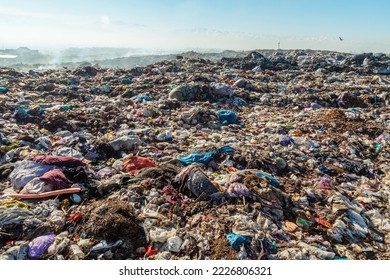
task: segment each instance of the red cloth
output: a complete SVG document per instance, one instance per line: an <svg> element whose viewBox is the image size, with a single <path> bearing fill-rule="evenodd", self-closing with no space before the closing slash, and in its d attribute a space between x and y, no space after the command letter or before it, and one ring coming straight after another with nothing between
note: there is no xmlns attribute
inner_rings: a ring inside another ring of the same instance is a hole
<svg viewBox="0 0 390 280"><path fill-rule="evenodd" d="M123 162L123 169L134 174L135 173L139 170L148 167L154 167L155 165L155 163L150 159L143 157L135 156L134 156L126 158Z"/></svg>
<svg viewBox="0 0 390 280"><path fill-rule="evenodd" d="M72 183L72 182L68 180L61 170L57 169L53 169L55 170L51 170L45 173L43 176L39 177L39 179L53 186L54 189L61 189L69 187Z"/></svg>
<svg viewBox="0 0 390 280"><path fill-rule="evenodd" d="M67 156L63 156L43 155L37 155L39 156L35 156L32 160L39 163L47 165L54 165L62 167L71 167L83 166L87 165L79 159L73 157Z"/></svg>

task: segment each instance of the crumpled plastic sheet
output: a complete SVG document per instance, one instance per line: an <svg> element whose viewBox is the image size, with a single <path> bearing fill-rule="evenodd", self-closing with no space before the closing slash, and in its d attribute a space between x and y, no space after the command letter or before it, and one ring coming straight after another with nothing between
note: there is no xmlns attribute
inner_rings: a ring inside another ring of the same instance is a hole
<svg viewBox="0 0 390 280"><path fill-rule="evenodd" d="M179 191L183 192L185 186L193 194L197 197L203 197L203 199L207 200L211 198L213 194L219 193L219 190L215 187L207 176L195 163L185 168L176 176L175 181L180 183L181 187Z"/></svg>
<svg viewBox="0 0 390 280"><path fill-rule="evenodd" d="M28 245L28 257L31 259L38 259L44 254L48 251L47 250L50 246L55 240L56 235L54 234L48 234L50 235L46 235L38 237L32 240Z"/></svg>
<svg viewBox="0 0 390 280"><path fill-rule="evenodd" d="M15 168L9 176L11 183L17 191L21 189L29 182L33 179L39 177L43 175L48 171L54 169L54 166L50 166L41 164L36 162L27 160L23 160L15 163Z"/></svg>
<svg viewBox="0 0 390 280"><path fill-rule="evenodd" d="M235 151L236 150L228 146L224 146L216 150L204 153L197 153L195 152L190 154L186 156L182 156L178 157L178 160L185 166L189 165L193 163L201 163L206 164L210 161L215 157L218 156L223 153L234 153Z"/></svg>
<svg viewBox="0 0 390 280"><path fill-rule="evenodd" d="M25 208L14 207L10 207L0 206L0 227L2 227L10 225L21 225L27 219L33 217L33 213L29 210Z"/></svg>
<svg viewBox="0 0 390 280"><path fill-rule="evenodd" d="M47 183L43 181L38 178L34 178L34 179L27 183L20 192L22 194L31 194L42 193L50 191L54 188L53 187Z"/></svg>
<svg viewBox="0 0 390 280"><path fill-rule="evenodd" d="M123 160L123 170L133 173L133 174L140 170L144 168L150 167L154 167L155 165L155 163L150 159L143 157L138 156L134 156L132 157L128 157Z"/></svg>
<svg viewBox="0 0 390 280"><path fill-rule="evenodd" d="M235 123L237 119L237 114L234 112L230 110L219 110L215 112L218 114L219 118L219 122L222 124L227 124L227 125Z"/></svg>

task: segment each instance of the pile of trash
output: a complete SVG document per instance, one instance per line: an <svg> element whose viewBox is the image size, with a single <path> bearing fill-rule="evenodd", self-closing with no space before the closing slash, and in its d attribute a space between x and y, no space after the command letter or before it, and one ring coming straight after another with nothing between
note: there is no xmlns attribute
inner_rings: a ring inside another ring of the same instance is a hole
<svg viewBox="0 0 390 280"><path fill-rule="evenodd" d="M390 259L390 77L390 57L382 54L365 54L357 55L329 52L277 51L267 56L253 50L245 56L212 60L181 56L174 60L128 69L84 66L74 70L69 69L21 72L8 68L0 68L0 259L171 259L175 260L194 259Z"/></svg>

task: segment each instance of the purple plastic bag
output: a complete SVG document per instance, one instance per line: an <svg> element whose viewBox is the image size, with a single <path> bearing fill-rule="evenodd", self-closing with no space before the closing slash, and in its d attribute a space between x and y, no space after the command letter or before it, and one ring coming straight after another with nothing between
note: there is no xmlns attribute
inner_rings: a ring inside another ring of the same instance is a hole
<svg viewBox="0 0 390 280"><path fill-rule="evenodd" d="M332 178L328 175L326 175L322 177L316 179L317 184L316 188L319 189L329 189L333 187L333 182Z"/></svg>
<svg viewBox="0 0 390 280"><path fill-rule="evenodd" d="M50 235L46 235L38 237L32 240L28 245L28 257L31 259L39 259L42 255L46 253L47 250L50 246L55 240L56 235L52 234L48 234Z"/></svg>
<svg viewBox="0 0 390 280"><path fill-rule="evenodd" d="M246 186L241 183L233 182L235 183L230 184L227 190L227 192L230 196L231 197L236 197L249 196L249 191Z"/></svg>

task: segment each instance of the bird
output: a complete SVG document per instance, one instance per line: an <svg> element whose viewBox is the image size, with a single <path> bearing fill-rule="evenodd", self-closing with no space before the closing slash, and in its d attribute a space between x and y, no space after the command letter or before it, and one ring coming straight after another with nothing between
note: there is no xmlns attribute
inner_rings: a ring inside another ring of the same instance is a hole
<svg viewBox="0 0 390 280"><path fill-rule="evenodd" d="M339 37L339 40L341 41L345 40L343 38Z"/></svg>

